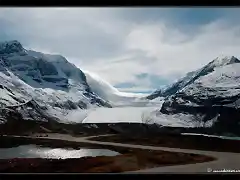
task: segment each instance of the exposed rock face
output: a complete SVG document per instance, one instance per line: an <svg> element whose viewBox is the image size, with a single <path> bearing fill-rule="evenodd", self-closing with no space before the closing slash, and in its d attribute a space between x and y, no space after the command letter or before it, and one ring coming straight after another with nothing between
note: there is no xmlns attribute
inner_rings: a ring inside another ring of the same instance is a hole
<svg viewBox="0 0 240 180"><path fill-rule="evenodd" d="M167 97L176 93L180 91L185 87L193 83L198 79L208 74L213 72L215 68L221 67L232 64L236 64L240 63L240 60L233 56L229 56L231 57L219 57L215 59L202 68L195 71L190 72L186 74L183 78L180 79L176 82L164 89L157 90L153 93L145 98L150 99L154 99L158 97Z"/></svg>
<svg viewBox="0 0 240 180"><path fill-rule="evenodd" d="M63 57L59 55L51 55L24 49L18 41L9 41L7 42L0 43L0 89L1 93L0 102L0 118L3 120L8 113L12 114L13 108L26 109L23 111L17 111L20 115L21 113L30 114L39 110L36 106L31 107L30 102L45 108L43 113L33 115L26 117L28 118L44 120L43 115L45 114L50 116L50 111L46 111L52 109L60 112L63 111L79 109L85 109L90 107L99 106L111 107L111 105L94 93L87 83L85 74L78 68L74 65L70 63ZM4 115L3 111L9 112ZM43 118L36 118L41 115ZM33 111L29 109L33 107Z"/></svg>
<svg viewBox="0 0 240 180"><path fill-rule="evenodd" d="M240 130L239 132L240 124L240 65L239 60L234 57L229 58L225 58L221 61L218 59L208 64L208 70L204 69L209 73L204 73L205 75L200 76L188 85L174 95L168 97L165 102L164 102L160 111L166 114L185 113L194 115L201 126L209 127L213 128L215 132L222 133L231 133L236 135L240 135ZM210 67L215 67L209 71Z"/></svg>

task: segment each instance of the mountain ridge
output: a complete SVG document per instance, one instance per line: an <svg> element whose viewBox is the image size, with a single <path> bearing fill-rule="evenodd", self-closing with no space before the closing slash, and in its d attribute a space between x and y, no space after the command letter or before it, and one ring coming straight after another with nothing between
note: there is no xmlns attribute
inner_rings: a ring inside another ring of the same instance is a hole
<svg viewBox="0 0 240 180"><path fill-rule="evenodd" d="M194 71L189 72L184 76L176 81L175 83L171 84L167 87L163 89L160 89L155 91L151 94L146 97L148 99L154 99L158 97L166 97L172 95L176 93L185 87L192 83L200 77L204 76L214 71L214 68L220 67L231 64L240 63L240 60L238 59L234 56L221 56L223 57L218 57L213 60L206 65L201 68Z"/></svg>
<svg viewBox="0 0 240 180"><path fill-rule="evenodd" d="M52 55L24 49L20 42L14 40L0 43L0 91L1 95L0 100L0 108L7 108L13 106L22 106L22 104L33 101L39 105L33 110L38 111L39 107L44 107L47 109L57 109L63 113L69 110L80 109L84 109L96 106L111 107L111 105L92 91L87 82L85 74L73 64L68 62L67 59L60 55Z"/></svg>
<svg viewBox="0 0 240 180"><path fill-rule="evenodd" d="M192 116L195 122L197 122L202 126L209 129L209 128L214 129L214 133L228 133L238 135L239 137L240 119L240 64L238 59L233 58L228 61L224 61L220 66L215 64L217 62L212 60L208 65L213 65L214 69L210 68L211 72L207 71L207 74L198 78L190 84L186 86L174 94L166 97L165 101L162 106L160 112L164 114L177 114L181 113Z"/></svg>

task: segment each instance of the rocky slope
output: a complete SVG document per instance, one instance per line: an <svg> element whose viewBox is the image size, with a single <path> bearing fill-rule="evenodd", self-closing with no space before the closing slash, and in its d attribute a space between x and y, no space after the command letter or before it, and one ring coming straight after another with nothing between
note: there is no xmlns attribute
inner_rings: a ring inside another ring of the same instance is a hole
<svg viewBox="0 0 240 180"><path fill-rule="evenodd" d="M219 57L215 59L200 69L187 73L185 76L174 83L170 85L164 89L161 89L157 90L153 93L146 97L148 99L154 99L158 97L166 97L174 94L180 91L185 87L193 83L193 82L201 77L206 75L214 71L215 68L224 66L229 64L240 63L240 62L236 57L232 56L228 57Z"/></svg>
<svg viewBox="0 0 240 180"><path fill-rule="evenodd" d="M175 94L169 96L162 105L161 112L165 114L174 114L181 113L194 115L195 121L199 122L199 127L209 127L214 129L216 133L231 133L236 135L240 135L239 131L240 125L240 62L237 58L233 57L227 57L223 58L218 58L211 62L200 70L194 73L195 75L187 81L179 83L184 86L177 90Z"/></svg>
<svg viewBox="0 0 240 180"><path fill-rule="evenodd" d="M0 122L4 122L10 117L10 114L26 119L43 120L51 119L60 120L59 117L60 117L51 112L59 112L60 115L67 111L77 109L85 109L90 107L99 106L111 107L111 105L94 93L89 86L84 73L74 65L70 63L63 57L59 55L51 55L24 49L18 41L10 41L6 42L0 43Z"/></svg>

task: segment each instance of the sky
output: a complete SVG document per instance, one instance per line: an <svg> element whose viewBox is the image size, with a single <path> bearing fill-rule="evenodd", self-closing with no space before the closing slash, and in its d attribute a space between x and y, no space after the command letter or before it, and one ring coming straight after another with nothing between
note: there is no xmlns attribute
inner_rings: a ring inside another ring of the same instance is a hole
<svg viewBox="0 0 240 180"><path fill-rule="evenodd" d="M240 57L240 8L163 8L157 7L153 8L132 8L128 7L116 8L78 8L0 8L0 41L17 40L26 48L46 53L56 54L60 54L81 69L89 72L93 72L107 81L119 90L126 92L135 92L148 93L165 86L175 81L190 71L196 70L221 55Z"/></svg>

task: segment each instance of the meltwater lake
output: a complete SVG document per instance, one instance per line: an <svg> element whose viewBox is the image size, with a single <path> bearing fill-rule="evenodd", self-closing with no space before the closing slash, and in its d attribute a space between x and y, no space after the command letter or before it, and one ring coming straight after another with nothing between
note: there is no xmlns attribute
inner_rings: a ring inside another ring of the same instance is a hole
<svg viewBox="0 0 240 180"><path fill-rule="evenodd" d="M38 158L59 159L77 158L86 157L107 156L115 156L120 154L120 153L106 149L94 149L82 148L78 150L74 149L62 148L53 148L43 147L36 145L30 144L32 145L22 145L17 147L7 148L0 148L0 159L24 158Z"/></svg>

